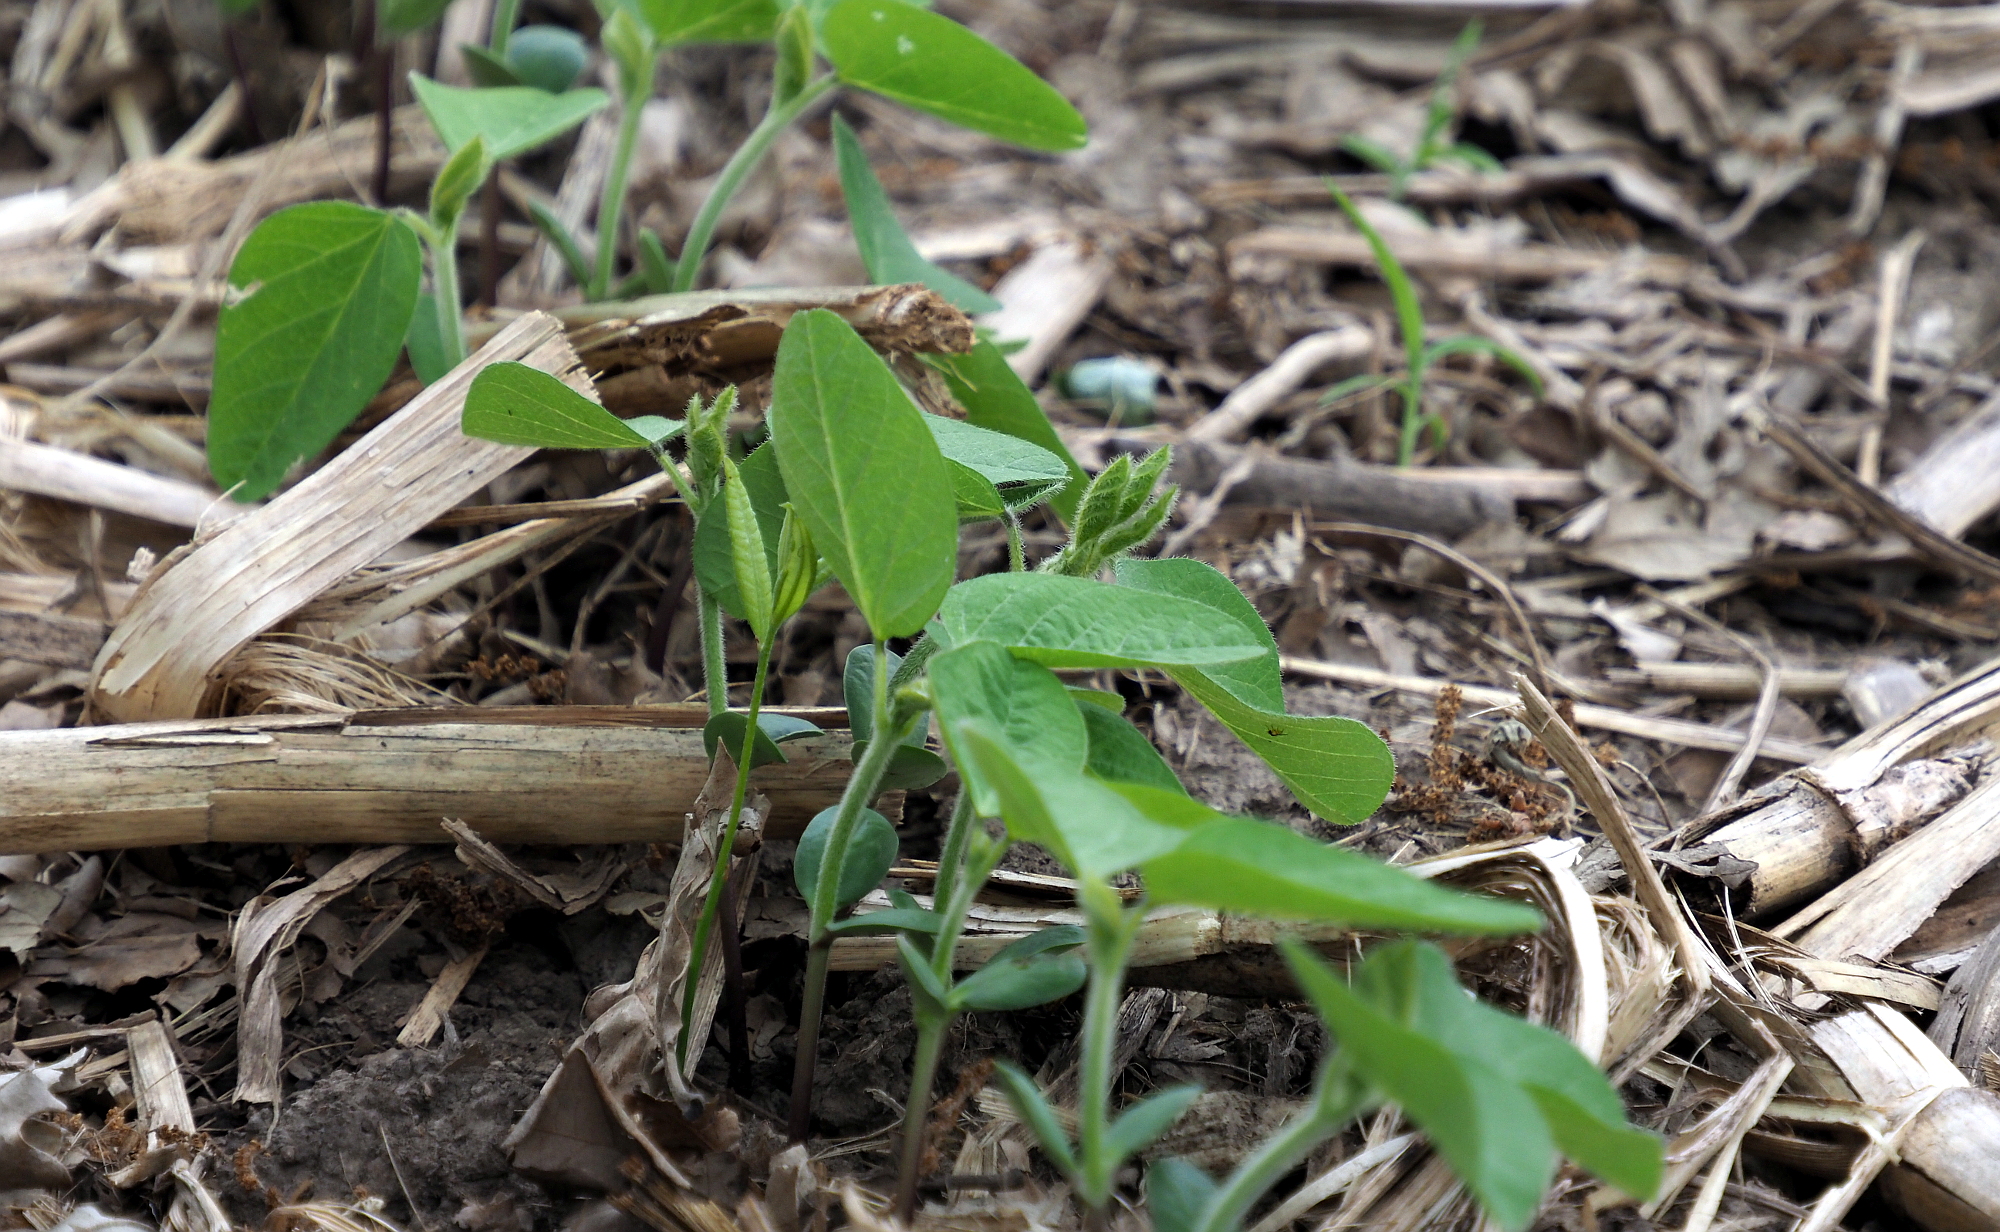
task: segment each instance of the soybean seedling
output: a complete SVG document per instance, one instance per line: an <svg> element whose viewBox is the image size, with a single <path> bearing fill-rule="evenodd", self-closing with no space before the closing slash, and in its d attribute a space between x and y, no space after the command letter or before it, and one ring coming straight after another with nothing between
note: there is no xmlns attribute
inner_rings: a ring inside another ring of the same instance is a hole
<svg viewBox="0 0 2000 1232"><path fill-rule="evenodd" d="M1450 129L1456 117L1455 84L1460 71L1480 41L1483 24L1474 19L1461 31L1449 54L1445 68L1434 85L1423 129L1415 147L1407 157L1359 134L1350 134L1341 142L1342 149L1390 178L1390 199L1401 200L1411 175L1444 162L1455 162L1477 171L1498 172L1504 168L1490 153L1475 144L1450 139Z"/></svg>
<svg viewBox="0 0 2000 1232"><path fill-rule="evenodd" d="M1378 388L1393 387L1401 396L1403 411L1398 440L1397 466L1411 465L1418 441L1427 427L1430 431L1434 449L1442 449L1447 438L1447 423L1441 415L1423 410L1423 389L1430 366L1449 355L1473 353L1491 355L1520 373L1539 397L1542 390L1541 378L1523 356L1490 339L1474 335L1457 335L1427 344L1422 309L1412 280L1374 226L1329 178L1325 184L1342 211L1368 242L1381 275L1391 293L1405 355L1404 371L1398 376L1359 375L1337 383L1322 396L1322 405Z"/></svg>
<svg viewBox="0 0 2000 1232"><path fill-rule="evenodd" d="M1094 1228L1103 1226L1120 1165L1170 1127L1197 1092L1177 1087L1112 1116L1109 1073L1117 1005L1134 941L1152 905L1181 904L1278 919L1341 920L1372 928L1504 935L1534 928L1538 916L1521 906L1462 896L1274 824L1224 816L1188 798L1148 742L1098 694L1066 688L1051 669L1144 667L1167 672L1264 757L1313 811L1332 821L1358 822L1380 804L1394 771L1381 740L1353 720L1286 715L1270 631L1229 579L1200 562L1122 556L1172 494L1151 492L1162 461L1109 468L1083 496L1073 538L1064 571L1009 572L954 582L957 525L970 506L943 434L905 396L882 360L830 312L806 312L786 327L773 384L769 443L723 478L698 517L726 517L733 549L743 505L725 495L768 450L793 516L868 622L873 643L849 665L851 723L867 736L839 806L814 820L801 842L796 876L810 903L808 962L791 1130L805 1137L828 955L840 935L894 931L926 1044L916 1059L911 1105L926 1104L942 1025L962 1009L1028 1004L1076 984L1078 950L1088 957L1083 1070L1074 1141L1034 1083L1015 1070L1002 1079L1051 1161L1069 1176ZM1298 957L1299 977L1341 1040L1312 1108L1219 1184L1187 1165L1160 1165L1150 1185L1156 1225L1178 1232L1223 1232L1310 1148L1378 1099L1403 1103L1497 1220L1514 1227L1532 1214L1558 1148L1631 1193L1650 1192L1660 1172L1659 1141L1625 1126L1616 1098L1592 1066L1556 1036L1466 1003L1440 954L1416 947L1371 958L1351 993ZM932 907L899 897L885 911L845 914L889 868L895 836L867 806L930 712L964 781ZM962 914L1007 840L1043 844L1076 873L1085 926L1029 938L997 966L954 981ZM588 403L551 378L503 364L476 382L466 426L477 434L527 444L526 418L545 436L598 447L565 416L523 411L539 395ZM1148 896L1128 906L1109 882L1127 869L1142 873ZM730 558L754 591L759 546ZM884 642L922 630L925 635L898 661ZM904 1141L906 1162L920 1155L919 1124ZM987 818L1005 822L1005 840L984 829ZM740 768L753 755L747 722Z"/></svg>
<svg viewBox="0 0 2000 1232"><path fill-rule="evenodd" d="M598 250L593 261L554 216L539 210L535 216L592 300L630 293L692 290L726 207L784 130L842 85L872 92L965 127L1034 149L1060 151L1079 148L1087 138L1083 119L1061 96L1017 61L963 26L925 7L896 0L597 0L604 22L600 42L617 69L621 120L597 215ZM619 231L643 106L652 93L656 67L663 52L695 43L767 43L776 51L767 112L723 167L692 222L677 259L670 260L656 235L637 233L638 267L625 281L615 281Z"/></svg>

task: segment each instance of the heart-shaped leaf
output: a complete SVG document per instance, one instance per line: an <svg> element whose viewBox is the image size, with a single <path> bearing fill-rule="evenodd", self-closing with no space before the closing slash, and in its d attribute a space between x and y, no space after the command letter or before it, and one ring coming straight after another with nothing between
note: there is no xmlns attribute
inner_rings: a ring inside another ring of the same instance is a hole
<svg viewBox="0 0 2000 1232"><path fill-rule="evenodd" d="M417 304L422 262L418 239L409 226L387 213L347 203L317 202L282 210L261 223L241 247L229 271L230 286L250 292L220 312L208 426L208 461L218 484L244 502L273 492L293 464L327 447L379 390L393 368Z"/></svg>
<svg viewBox="0 0 2000 1232"><path fill-rule="evenodd" d="M881 284L922 283L965 312L975 315L999 310L1000 303L981 290L920 256L895 216L888 197L868 163L857 136L843 118L836 114L831 123L843 194L849 212L851 228L870 280Z"/></svg>
<svg viewBox="0 0 2000 1232"><path fill-rule="evenodd" d="M519 362L492 363L475 376L467 395L460 426L466 435L505 444L541 448L590 449L644 449L670 438L682 428L681 422L648 417L647 428L661 433L653 439L554 376Z"/></svg>
<svg viewBox="0 0 2000 1232"><path fill-rule="evenodd" d="M497 163L526 152L566 132L609 103L609 95L595 88L575 89L557 95L529 86L466 88L445 85L412 72L409 84L448 150L456 152L476 136L484 137L489 157Z"/></svg>
<svg viewBox="0 0 2000 1232"><path fill-rule="evenodd" d="M843 908L859 900L876 887L894 864L900 842L892 824L877 811L864 808L841 858L836 905ZM794 881L802 896L811 901L830 834L839 811L835 806L822 811L814 817L800 837L794 859Z"/></svg>
<svg viewBox="0 0 2000 1232"><path fill-rule="evenodd" d="M953 645L982 639L1002 644L1024 658L1056 668L1207 665L1253 658L1263 653L1263 645L1241 628L1217 619L1213 608L1171 595L1145 594L1080 578L1034 573L1007 573L974 578L950 588L939 611L939 620Z"/></svg>
<svg viewBox="0 0 2000 1232"><path fill-rule="evenodd" d="M1062 96L1023 65L970 30L938 14L894 0L842 0L828 11L820 26L821 44L843 82L890 98L953 123L1037 150L1062 151L1082 148L1088 137L1086 122Z"/></svg>
<svg viewBox="0 0 2000 1232"><path fill-rule="evenodd" d="M911 636L924 627L951 584L957 565L957 519L948 470L921 413L882 360L836 313L818 308L793 316L778 350L768 422L793 511L805 522L813 541L878 638Z"/></svg>

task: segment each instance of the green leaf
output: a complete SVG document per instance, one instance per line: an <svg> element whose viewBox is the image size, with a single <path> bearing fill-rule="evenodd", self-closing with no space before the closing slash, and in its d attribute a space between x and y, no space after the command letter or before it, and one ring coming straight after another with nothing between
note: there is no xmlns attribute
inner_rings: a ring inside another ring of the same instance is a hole
<svg viewBox="0 0 2000 1232"><path fill-rule="evenodd" d="M896 947L898 962L912 991L915 1016L920 1024L933 1015L951 1012L946 1008L951 992L930 964L927 956L908 932L898 936Z"/></svg>
<svg viewBox="0 0 2000 1232"><path fill-rule="evenodd" d="M1018 512L1050 496L1071 481L1065 461L1044 448L1010 435L934 414L924 417L944 457L973 471L997 491L1006 508Z"/></svg>
<svg viewBox="0 0 2000 1232"><path fill-rule="evenodd" d="M1085 940L1079 927L1067 925L1042 929L1005 947L951 990L945 1002L950 1011L1018 1011L1061 999L1079 990L1087 980L1087 969L1081 955L1074 952Z"/></svg>
<svg viewBox="0 0 2000 1232"><path fill-rule="evenodd" d="M1343 379L1327 389L1319 398L1319 405L1328 406L1364 392L1370 392L1391 386L1395 383L1392 378L1377 374L1364 373Z"/></svg>
<svg viewBox="0 0 2000 1232"><path fill-rule="evenodd" d="M768 422L794 512L804 520L822 557L829 563L878 638L912 636L926 624L951 584L957 565L957 520L949 473L920 412L879 356L836 313L816 308L792 317L778 350Z"/></svg>
<svg viewBox="0 0 2000 1232"><path fill-rule="evenodd" d="M956 124L1035 149L1061 152L1081 148L1088 138L1086 122L1062 96L1023 65L970 30L939 15L892 0L842 0L827 12L820 29L823 48L845 83L888 97Z"/></svg>
<svg viewBox="0 0 2000 1232"><path fill-rule="evenodd" d="M753 43L769 41L774 36L780 14L778 0L639 0L638 9L662 46L695 43Z"/></svg>
<svg viewBox="0 0 2000 1232"><path fill-rule="evenodd" d="M1394 177L1401 176L1405 171L1403 160L1395 153L1382 144L1358 134L1349 134L1340 141L1340 148L1364 163L1379 173Z"/></svg>
<svg viewBox="0 0 2000 1232"><path fill-rule="evenodd" d="M739 588L735 545L736 531L734 504L727 500L710 500L697 520L693 551L695 574L704 594L714 597L725 612L739 619L750 620L750 611ZM787 495L775 451L767 445L754 451L735 469L741 485L740 496L748 502L758 528L768 569L774 574L779 566L778 552Z"/></svg>
<svg viewBox="0 0 2000 1232"><path fill-rule="evenodd" d="M587 449L626 449L650 447L648 437L554 376L516 361L491 364L476 375L467 394L461 425L465 435L506 444L540 448Z"/></svg>
<svg viewBox="0 0 2000 1232"><path fill-rule="evenodd" d="M1067 1174L1074 1174L1077 1168L1074 1151L1051 1106L1033 1078L1008 1061L1002 1060L995 1063L995 1074L1019 1117L1034 1133L1044 1153L1057 1168Z"/></svg>
<svg viewBox="0 0 2000 1232"><path fill-rule="evenodd" d="M378 0L376 8L376 27L379 37L385 40L398 39L429 27L440 18L450 0Z"/></svg>
<svg viewBox="0 0 2000 1232"><path fill-rule="evenodd" d="M412 368L419 380L428 385L441 378L454 366L444 343L434 298L428 291L418 297L417 308L410 321L405 342Z"/></svg>
<svg viewBox="0 0 2000 1232"><path fill-rule="evenodd" d="M578 89L555 95L534 87L463 88L444 85L412 72L409 83L447 149L456 152L476 136L485 138L489 156L496 162L520 155L566 132L609 103L609 95L596 88Z"/></svg>
<svg viewBox="0 0 2000 1232"><path fill-rule="evenodd" d="M1394 760L1384 742L1363 723L1342 717L1286 715L1249 706L1202 672L1169 667L1170 675L1277 773L1301 804L1323 819L1342 824L1361 823L1378 808L1394 781Z"/></svg>
<svg viewBox="0 0 2000 1232"><path fill-rule="evenodd" d="M950 768L940 755L927 747L905 744L895 750L878 786L881 791L915 790L930 786L949 774ZM864 756L869 742L864 739L853 742L851 757L856 763Z"/></svg>
<svg viewBox="0 0 2000 1232"><path fill-rule="evenodd" d="M961 767L992 786L1010 837L1047 846L1077 877L1098 881L1171 852L1183 839L1183 833L1154 821L1111 786L1052 764L1018 759L990 725L974 718L957 723L947 735Z"/></svg>
<svg viewBox="0 0 2000 1232"><path fill-rule="evenodd" d="M659 42L631 3L599 1L599 10L610 9L599 32L599 43L617 68L619 94L626 108L635 109L641 106L653 89Z"/></svg>
<svg viewBox="0 0 2000 1232"><path fill-rule="evenodd" d="M674 271L661 242L653 231L642 228L638 231L637 239L643 276L647 291L652 294L665 294L671 292Z"/></svg>
<svg viewBox="0 0 2000 1232"><path fill-rule="evenodd" d="M843 118L836 114L831 125L843 194L849 212L851 229L871 280L880 284L922 283L971 316L997 311L1001 305L984 291L921 257L895 216L887 195L870 167L857 137Z"/></svg>
<svg viewBox="0 0 2000 1232"><path fill-rule="evenodd" d="M1318 842L1276 823L1211 814L1214 819L1193 829L1178 846L1143 866L1148 892L1154 901L1204 907L1262 918L1336 922L1357 927L1451 933L1510 935L1538 931L1540 914L1520 904L1456 892L1359 853ZM1169 816L1191 817L1202 806L1183 797L1123 787L1119 792L1157 821Z"/></svg>
<svg viewBox="0 0 2000 1232"><path fill-rule="evenodd" d="M1412 1024L1462 1057L1490 1066L1525 1089L1536 1101L1560 1149L1578 1163L1630 1195L1644 1199L1656 1192L1664 1169L1660 1137L1627 1124L1625 1110L1616 1092L1598 1069L1562 1035L1464 995L1443 954L1429 947L1409 945L1379 956L1380 964L1407 964L1414 972L1401 975L1396 984L1409 992Z"/></svg>
<svg viewBox="0 0 2000 1232"><path fill-rule="evenodd" d="M1035 773L1047 766L1077 773L1084 767L1088 738L1085 720L1059 680L1044 667L1016 657L992 641L972 641L933 657L929 669L941 731L949 742L961 723L975 719L1002 742L1015 760ZM955 744L953 749L980 816L997 816L1002 809L996 788Z"/></svg>
<svg viewBox="0 0 2000 1232"><path fill-rule="evenodd" d="M806 720L783 714L759 710L758 731L752 742L752 767L784 763L788 760L779 746L785 743L821 733L821 729ZM712 715L703 728L705 755L713 759L719 741L734 759L740 753L747 713L733 710Z"/></svg>
<svg viewBox="0 0 2000 1232"><path fill-rule="evenodd" d="M1118 693L1100 689L1079 687L1071 685L1068 690L1072 698L1081 706L1088 706L1108 711L1113 714L1122 715L1126 705L1125 699Z"/></svg>
<svg viewBox="0 0 2000 1232"><path fill-rule="evenodd" d="M519 86L524 84L511 66L484 47L472 44L459 44L459 52L468 75L476 87L489 88Z"/></svg>
<svg viewBox="0 0 2000 1232"><path fill-rule="evenodd" d="M483 137L478 134L474 136L449 157L434 179L430 195L429 212L431 223L441 234L449 234L456 225L468 200L482 185L492 166Z"/></svg>
<svg viewBox="0 0 2000 1232"><path fill-rule="evenodd" d="M1433 161L1447 161L1456 162L1476 171L1493 174L1505 172L1505 168L1501 161L1488 151L1470 143L1458 142L1436 153Z"/></svg>
<svg viewBox="0 0 2000 1232"><path fill-rule="evenodd" d="M536 23L513 31L507 42L506 63L517 83L543 90L551 94L560 94L570 89L587 65L589 52L588 44L578 32L565 27Z"/></svg>
<svg viewBox="0 0 2000 1232"><path fill-rule="evenodd" d="M1124 559L1114 562L1114 575L1119 585L1155 594L1170 595L1202 604L1225 618L1264 648L1259 657L1204 669L1204 674L1245 703L1263 710L1282 712L1285 705L1277 644L1265 621L1232 580L1205 562L1186 558Z"/></svg>
<svg viewBox="0 0 2000 1232"><path fill-rule="evenodd" d="M1329 178L1323 181L1339 207L1369 244L1381 276L1391 292L1405 349L1407 369L1413 374L1421 373L1423 365L1424 325L1421 306L1412 282L1378 231L1361 213L1351 200Z"/></svg>
<svg viewBox="0 0 2000 1232"><path fill-rule="evenodd" d="M293 464L327 447L378 391L394 367L418 299L422 262L417 236L406 224L383 212L345 203L320 201L283 210L260 223L238 253L228 275L231 286L251 293L220 312L208 426L210 468L219 485L246 502L273 492Z"/></svg>
<svg viewBox="0 0 2000 1232"><path fill-rule="evenodd" d="M946 465L952 482L956 515L961 525L1005 518L1009 510L999 491L973 468L947 458Z"/></svg>
<svg viewBox="0 0 2000 1232"><path fill-rule="evenodd" d="M1543 392L1543 384L1540 376L1524 357L1492 339L1481 336L1461 335L1441 340L1424 348L1423 363L1426 369L1437 360L1453 354L1479 354L1490 355L1512 368L1526 380L1538 396Z"/></svg>
<svg viewBox="0 0 2000 1232"><path fill-rule="evenodd" d="M841 860L836 904L841 908L854 903L876 887L894 864L899 841L892 824L877 811L864 808ZM811 899L825 851L826 842L839 811L838 805L821 811L814 817L800 837L794 859L794 881L802 896Z"/></svg>
<svg viewBox="0 0 2000 1232"><path fill-rule="evenodd" d="M1425 946L1403 941L1381 947L1357 968L1352 989L1301 943L1288 939L1280 942L1293 975L1315 1005L1354 1068L1419 1126L1491 1217L1505 1228L1523 1228L1534 1215L1553 1172L1554 1146L1534 1098L1488 1064L1462 1056L1398 1012L1419 994L1418 982L1436 979L1434 968L1412 964L1402 952ZM1463 996L1446 963L1443 976L1451 995Z"/></svg>
<svg viewBox="0 0 2000 1232"><path fill-rule="evenodd" d="M1147 1168L1145 1180L1145 1196L1147 1213L1154 1232L1196 1232L1202 1213L1219 1188L1209 1175L1190 1161L1177 1157L1154 1160Z"/></svg>
<svg viewBox="0 0 2000 1232"><path fill-rule="evenodd" d="M850 730L857 739L867 739L874 731L874 713L875 649L872 644L864 643L854 647L849 653L843 667L843 703L847 711ZM893 681L896 672L903 665L903 658L892 651L885 651L885 666ZM904 738L906 743L922 746L927 734L927 724L921 724Z"/></svg>
<svg viewBox="0 0 2000 1232"><path fill-rule="evenodd" d="M1203 1091L1199 1085L1188 1084L1163 1089L1127 1109L1110 1124L1105 1135L1104 1148L1109 1167L1113 1169L1164 1134L1187 1110Z"/></svg>
<svg viewBox="0 0 2000 1232"><path fill-rule="evenodd" d="M967 413L967 423L1034 444L1062 460L1071 482L1049 495L1049 504L1067 524L1074 521L1078 503L1089 479L1070 453L1034 395L1007 362L1006 357L991 340L980 340L967 355L928 355L923 358L944 376L952 396Z"/></svg>
<svg viewBox="0 0 2000 1232"><path fill-rule="evenodd" d="M941 919L935 912L921 909L892 909L871 912L830 923L825 930L830 934L840 936L874 935L896 932L936 934L941 928Z"/></svg>
<svg viewBox="0 0 2000 1232"><path fill-rule="evenodd" d="M722 460L723 476L720 506L712 501L708 509L727 511L727 533L736 597L743 610L744 617L760 642L768 642L773 632L776 555L776 544L768 541L760 529L760 518L735 463L725 455Z"/></svg>
<svg viewBox="0 0 2000 1232"><path fill-rule="evenodd" d="M1078 703L1076 707L1088 732L1088 756L1085 767L1092 774L1109 782L1138 784L1172 792L1184 792L1184 788L1152 742L1120 713L1095 704Z"/></svg>
<svg viewBox="0 0 2000 1232"><path fill-rule="evenodd" d="M1035 573L1007 573L974 578L950 588L939 611L939 619L953 645L981 639L998 642L1025 658L1056 668L1207 665L1254 658L1264 652L1263 645L1234 623L1218 620L1213 608L1172 595L1146 594L1085 579Z"/></svg>
<svg viewBox="0 0 2000 1232"><path fill-rule="evenodd" d="M257 8L259 0L218 0L218 7L225 17L231 18L240 17L253 11Z"/></svg>

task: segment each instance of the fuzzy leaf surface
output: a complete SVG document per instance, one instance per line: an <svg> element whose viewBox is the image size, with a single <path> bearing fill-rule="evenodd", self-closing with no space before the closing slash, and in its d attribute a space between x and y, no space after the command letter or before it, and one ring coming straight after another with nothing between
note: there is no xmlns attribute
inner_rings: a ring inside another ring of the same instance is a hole
<svg viewBox="0 0 2000 1232"><path fill-rule="evenodd" d="M1173 667L1219 664L1254 658L1264 652L1263 644L1239 626L1217 619L1213 608L1171 595L1146 594L1085 579L1038 573L1006 573L976 577L951 588L939 610L939 619L952 644L984 639L1009 647L1022 657L1055 668L1146 666Z"/></svg>

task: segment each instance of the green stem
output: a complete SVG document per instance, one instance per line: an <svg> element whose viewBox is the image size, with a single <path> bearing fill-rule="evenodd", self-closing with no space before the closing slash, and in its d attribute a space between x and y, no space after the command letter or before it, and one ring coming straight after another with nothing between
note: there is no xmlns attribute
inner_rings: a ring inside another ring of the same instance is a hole
<svg viewBox="0 0 2000 1232"><path fill-rule="evenodd" d="M1009 513L1007 521L1007 531L1010 572L1026 572L1025 553L1021 526L1018 516Z"/></svg>
<svg viewBox="0 0 2000 1232"><path fill-rule="evenodd" d="M1085 881L1082 887L1085 903L1090 970L1082 1038L1083 1050L1077 1111L1079 1174L1078 1196L1091 1220L1102 1223L1111 1197L1116 1161L1110 1160L1107 1146L1113 1061L1123 980L1135 932L1134 922L1143 916L1143 907L1125 910L1107 885Z"/></svg>
<svg viewBox="0 0 2000 1232"><path fill-rule="evenodd" d="M1404 407L1398 445L1398 466L1407 467L1412 463L1417 442L1421 433L1421 390L1415 379L1406 379L1401 385Z"/></svg>
<svg viewBox="0 0 2000 1232"><path fill-rule="evenodd" d="M434 294L441 340L451 367L465 360L467 354L462 325L462 312L456 250L458 226L456 218L444 230L433 250Z"/></svg>
<svg viewBox="0 0 2000 1232"><path fill-rule="evenodd" d="M588 299L601 302L608 293L615 263L622 211L645 102L651 90L648 81L643 89L635 89L625 97L613 156L604 184L597 217L597 251L594 275L588 291Z"/></svg>
<svg viewBox="0 0 2000 1232"><path fill-rule="evenodd" d="M949 904L953 902L972 829L975 824L970 789L962 786L949 821L945 839L940 851L937 875L933 888L933 908L946 918L943 924L949 924ZM937 945L949 954L944 925L941 924ZM948 959L941 973L947 981L950 977L951 969Z"/></svg>
<svg viewBox="0 0 2000 1232"><path fill-rule="evenodd" d="M927 1015L919 1015L910 1089L903 1120L903 1137L894 1212L905 1228L913 1225L921 1167L936 1073L950 1019L949 1015L939 1014L931 1021Z"/></svg>
<svg viewBox="0 0 2000 1232"><path fill-rule="evenodd" d="M710 717L726 712L728 708L728 689L726 655L719 602L704 590L697 580L698 610L705 690Z"/></svg>
<svg viewBox="0 0 2000 1232"><path fill-rule="evenodd" d="M489 37L488 50L498 59L505 60L511 34L518 19L522 0L498 0L495 8Z"/></svg>
<svg viewBox="0 0 2000 1232"><path fill-rule="evenodd" d="M746 726L737 761L737 773L729 813L716 855L702 910L693 935L684 986L681 1012L682 1030L678 1045L678 1062L685 1070L690 1044L690 1032L703 962L711 933L723 902L731 854L741 819L753 757L754 743L772 652L770 644L761 645L749 701Z"/></svg>
<svg viewBox="0 0 2000 1232"><path fill-rule="evenodd" d="M1352 1084L1346 1098L1330 1097L1324 1092L1318 1093L1309 1108L1268 1139L1240 1163L1211 1198L1192 1232L1231 1232L1239 1227L1252 1206L1316 1147L1337 1132L1362 1109L1366 1099L1360 1084Z"/></svg>
<svg viewBox="0 0 2000 1232"><path fill-rule="evenodd" d="M680 292L692 291L721 215L752 170L759 164L784 129L839 83L830 74L806 85L799 93L781 104L775 100L762 120L727 162L692 223L676 266L673 291ZM604 224L600 216L600 245L603 241Z"/></svg>
<svg viewBox="0 0 2000 1232"><path fill-rule="evenodd" d="M810 905L808 961L788 1126L790 1141L803 1142L810 1128L810 1110L819 1032L832 939L827 929L838 909L838 878L844 855L864 806L874 797L897 744L887 708L886 646L880 640L875 643L877 709L867 748L846 784L826 845Z"/></svg>

